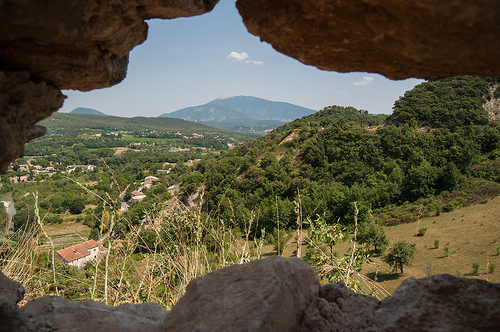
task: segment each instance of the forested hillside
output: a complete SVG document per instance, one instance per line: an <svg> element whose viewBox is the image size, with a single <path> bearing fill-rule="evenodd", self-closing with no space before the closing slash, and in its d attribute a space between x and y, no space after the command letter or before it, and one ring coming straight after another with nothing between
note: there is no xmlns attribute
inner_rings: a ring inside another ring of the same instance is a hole
<svg viewBox="0 0 500 332"><path fill-rule="evenodd" d="M277 218L281 227L294 227L296 220L294 201L302 203L302 217L320 214L329 222L339 221L349 226L353 220L354 207L352 203L356 201L360 210L358 218L363 222L374 218L391 223L415 220L419 213L430 214L473 203L479 199L500 194L499 185L488 180L498 180L498 167L495 161L500 154L499 123L488 121L488 114L481 105L493 96L490 91L495 87L495 80L481 79L473 77L460 77L441 81L426 82L409 91L395 103L394 113L387 124L380 125L385 119L383 115L376 116L351 108L332 106L279 128L269 134L223 154L217 160L201 162L198 170L205 175L207 211L217 210L222 219L238 220L255 212L260 227L271 229L277 226ZM411 218L388 214L399 206L408 206L414 202L420 206Z"/></svg>
<svg viewBox="0 0 500 332"><path fill-rule="evenodd" d="M488 125L488 113L483 106L490 98L500 98L499 78L489 79L467 76L457 76L438 81L425 82L408 91L395 103L390 122L397 124L416 123L434 128L446 128L453 130L470 125Z"/></svg>
<svg viewBox="0 0 500 332"><path fill-rule="evenodd" d="M157 118L137 117L129 118L91 114L65 113L54 113L52 116L40 122L40 124L48 128L50 134L80 134L84 133L88 134L96 130L134 131L153 130L164 132L168 131L174 133L178 131L185 133L212 133L216 132L225 133L230 133L233 135L239 135L225 130L212 127L202 124L174 118ZM240 134L241 138L246 134ZM252 137L249 133L246 137Z"/></svg>

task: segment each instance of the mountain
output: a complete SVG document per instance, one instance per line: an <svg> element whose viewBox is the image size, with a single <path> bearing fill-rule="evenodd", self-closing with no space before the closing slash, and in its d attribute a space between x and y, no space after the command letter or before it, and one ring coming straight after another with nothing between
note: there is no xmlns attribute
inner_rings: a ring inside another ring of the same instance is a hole
<svg viewBox="0 0 500 332"><path fill-rule="evenodd" d="M246 96L236 96L219 98L203 105L185 108L171 113L165 113L159 116L164 117L178 118L190 121L202 123L218 128L243 132L253 132L264 133L276 128L284 124L307 115L314 114L314 110L288 103L282 102L276 102L254 97Z"/></svg>
<svg viewBox="0 0 500 332"><path fill-rule="evenodd" d="M74 109L69 113L76 114L87 114L98 115L103 115L103 116L107 115L97 110L89 108L88 108L79 107Z"/></svg>

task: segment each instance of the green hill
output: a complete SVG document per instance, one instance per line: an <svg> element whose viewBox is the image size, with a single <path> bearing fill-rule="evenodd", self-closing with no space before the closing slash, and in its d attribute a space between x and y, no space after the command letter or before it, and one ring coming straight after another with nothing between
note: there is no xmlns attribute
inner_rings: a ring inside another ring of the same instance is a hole
<svg viewBox="0 0 500 332"><path fill-rule="evenodd" d="M428 98L418 92L422 86L408 92L396 103L395 112L390 121L399 125L381 124L386 117L382 115L376 116L351 108L333 106L285 125L264 136L249 142L200 167L205 176L205 194L208 211L215 210L226 220L248 218L254 212L259 226L270 230L277 225L277 218L282 228L294 227L296 219L294 201L301 201L303 216L324 215L328 222L340 221L351 228L354 214L353 202L358 202L360 223L375 219L392 224L416 220L415 206L421 206L421 214L427 215L452 210L458 206L470 204L500 194L500 186L491 180L498 178L495 161L500 155L500 136L498 123L484 118L485 109L477 106L477 94L465 94L461 88L465 85L477 85L486 95L480 102L488 99L489 80L465 77L456 79L463 82L451 90L449 80L431 82L435 89L450 92L435 100L446 104L450 95L457 95L463 101L460 108L449 108L448 118L462 118L462 114L470 114L471 121L454 122L431 130L422 130L421 124L401 116L401 104L416 113L415 117L422 118L422 98ZM438 118L442 109L433 107L430 118Z"/></svg>
<svg viewBox="0 0 500 332"><path fill-rule="evenodd" d="M398 124L413 123L434 128L447 128L453 130L460 127L470 125L484 125L488 124L488 111L484 108L484 104L493 98L498 98L500 93L499 83L500 79L488 79L469 76L458 76L438 81L425 82L418 85L413 89L406 92L405 95L395 102L393 113L391 117L390 122Z"/></svg>
<svg viewBox="0 0 500 332"><path fill-rule="evenodd" d="M236 134L231 132L201 124L180 119L168 118L156 118L139 117L127 118L112 116L106 116L90 114L54 113L52 116L40 122L40 124L48 128L49 134L73 132L74 133L86 133L90 130L113 131L130 131L153 130L165 132L200 133L198 134L219 132L222 133L230 133L234 135L244 136L248 138L256 137L251 135Z"/></svg>

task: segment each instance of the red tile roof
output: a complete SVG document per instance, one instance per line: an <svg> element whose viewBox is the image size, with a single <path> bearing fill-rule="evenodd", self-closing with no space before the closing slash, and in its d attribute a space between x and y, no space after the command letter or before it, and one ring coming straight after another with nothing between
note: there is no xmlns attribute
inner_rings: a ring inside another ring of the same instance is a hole
<svg viewBox="0 0 500 332"><path fill-rule="evenodd" d="M83 243L82 243L57 251L57 254L61 256L68 263L83 257L84 257L91 254L90 253L87 249L93 248L98 246L99 244L94 240L90 240Z"/></svg>

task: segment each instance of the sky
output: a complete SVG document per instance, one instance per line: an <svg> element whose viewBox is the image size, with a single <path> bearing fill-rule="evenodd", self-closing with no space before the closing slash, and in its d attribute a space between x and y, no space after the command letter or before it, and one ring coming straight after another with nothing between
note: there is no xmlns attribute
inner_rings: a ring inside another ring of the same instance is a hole
<svg viewBox="0 0 500 332"><path fill-rule="evenodd" d="M188 107L202 105L217 98L243 95L290 103L316 110L332 105L349 106L368 111L373 114L391 114L394 102L407 91L423 81L415 79L392 81L378 74L366 73L339 73L319 70L315 67L305 65L294 59L276 51L269 45L247 31L235 6L235 0L221 0L211 12L199 16L169 20L149 20L148 40L131 51L127 77L119 84L109 88L83 92L64 89L63 94L68 96L60 112L68 112L78 107L92 108L109 115L128 117L139 116L154 117Z"/></svg>

